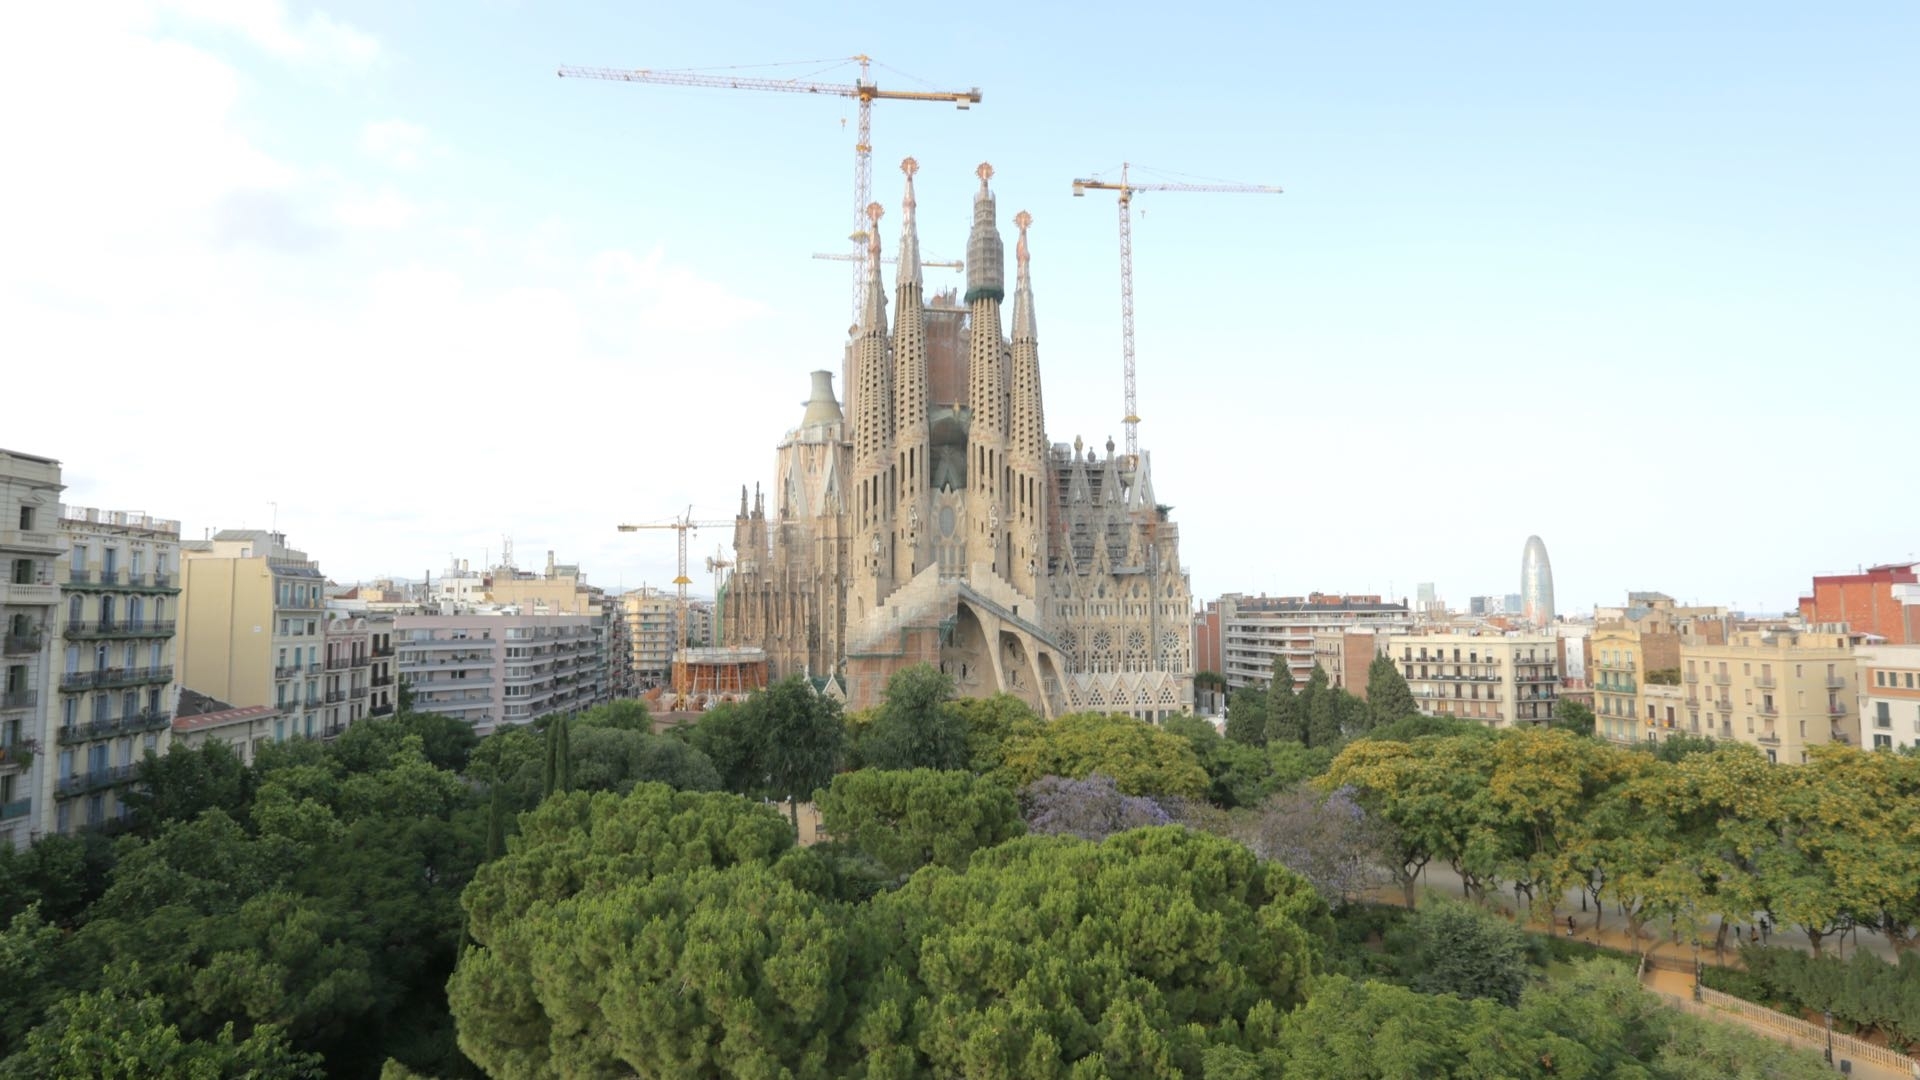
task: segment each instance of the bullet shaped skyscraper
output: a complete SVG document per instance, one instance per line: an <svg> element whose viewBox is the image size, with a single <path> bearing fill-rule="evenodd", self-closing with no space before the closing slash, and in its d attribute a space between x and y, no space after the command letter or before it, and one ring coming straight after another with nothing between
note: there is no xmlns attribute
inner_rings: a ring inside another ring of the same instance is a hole
<svg viewBox="0 0 1920 1080"><path fill-rule="evenodd" d="M1528 537L1524 550L1521 573L1522 616L1529 623L1542 628L1551 625L1555 615L1553 584L1551 565L1543 541L1537 535Z"/></svg>

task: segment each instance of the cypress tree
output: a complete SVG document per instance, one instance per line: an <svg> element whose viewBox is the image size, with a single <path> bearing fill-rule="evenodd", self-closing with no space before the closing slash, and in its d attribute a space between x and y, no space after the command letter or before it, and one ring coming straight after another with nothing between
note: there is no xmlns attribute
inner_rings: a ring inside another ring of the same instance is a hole
<svg viewBox="0 0 1920 1080"><path fill-rule="evenodd" d="M1375 725L1383 725L1417 714L1418 709L1406 680L1390 656L1376 656L1369 666L1367 688L1367 704Z"/></svg>
<svg viewBox="0 0 1920 1080"><path fill-rule="evenodd" d="M488 814L486 856L487 861L494 861L505 854L504 822L505 810L504 785L497 781L492 786Z"/></svg>
<svg viewBox="0 0 1920 1080"><path fill-rule="evenodd" d="M550 718L546 726L542 780L542 794L543 798L554 793L558 777L557 765L558 717Z"/></svg>
<svg viewBox="0 0 1920 1080"><path fill-rule="evenodd" d="M1305 717L1300 699L1296 693L1292 672L1285 655L1275 658L1268 692L1266 736L1269 743L1286 742L1305 743Z"/></svg>
<svg viewBox="0 0 1920 1080"><path fill-rule="evenodd" d="M558 718L558 736L555 769L560 791L565 792L573 790L573 765L570 750L570 740L571 714Z"/></svg>

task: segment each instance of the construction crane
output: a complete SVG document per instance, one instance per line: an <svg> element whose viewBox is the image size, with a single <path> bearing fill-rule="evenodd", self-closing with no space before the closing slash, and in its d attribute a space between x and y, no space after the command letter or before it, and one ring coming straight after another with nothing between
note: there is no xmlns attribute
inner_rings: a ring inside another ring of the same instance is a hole
<svg viewBox="0 0 1920 1080"><path fill-rule="evenodd" d="M689 584L687 557L688 533L703 528L733 527L734 521L696 521L691 518L691 505L686 512L678 518L664 523L622 524L617 526L619 532L631 532L654 529L674 529L678 535L677 574L674 580L677 590L678 615L681 639L676 646L690 646L690 625L687 589ZM677 699L684 689L676 684L674 689ZM671 667L672 656L668 660Z"/></svg>
<svg viewBox="0 0 1920 1080"><path fill-rule="evenodd" d="M1169 183L1135 184L1128 179L1130 164L1123 161L1118 182L1095 179L1075 179L1072 183L1072 195L1082 198L1088 190L1110 190L1118 192L1121 273L1125 411L1123 419L1127 460L1130 465L1137 465L1138 460L1136 378L1130 213L1130 204L1135 192L1283 193L1279 186L1237 184L1220 182L1204 183Z"/></svg>
<svg viewBox="0 0 1920 1080"><path fill-rule="evenodd" d="M965 265L961 260L922 259L920 265L924 268L937 268L963 270ZM812 257L817 260L842 261L854 261L865 257L845 254L814 253ZM898 257L886 256L881 259L883 265L897 265Z"/></svg>
<svg viewBox="0 0 1920 1080"><path fill-rule="evenodd" d="M670 85L825 95L858 99L855 183L855 226L850 238L853 244L852 324L857 325L862 311L866 276L866 208L871 199L871 105L875 99L949 103L964 111L983 100L979 87L958 91L882 89L869 78L871 58L863 53L838 62L859 63L859 75L853 85L782 79L712 74L690 69L673 70L625 69L561 66L558 76Z"/></svg>

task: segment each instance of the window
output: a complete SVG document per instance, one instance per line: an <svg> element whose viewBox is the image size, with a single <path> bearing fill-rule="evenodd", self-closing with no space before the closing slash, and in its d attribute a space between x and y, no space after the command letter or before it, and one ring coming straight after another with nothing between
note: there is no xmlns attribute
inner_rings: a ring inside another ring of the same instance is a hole
<svg viewBox="0 0 1920 1080"><path fill-rule="evenodd" d="M34 567L32 559L17 559L13 561L12 583L18 585L34 584Z"/></svg>
<svg viewBox="0 0 1920 1080"><path fill-rule="evenodd" d="M1887 751L1892 749L1892 742L1890 734L1875 734L1873 737L1873 748L1877 751Z"/></svg>
<svg viewBox="0 0 1920 1080"><path fill-rule="evenodd" d="M76 571L84 571L87 561L87 546L83 543L76 543L71 550L71 568Z"/></svg>
<svg viewBox="0 0 1920 1080"><path fill-rule="evenodd" d="M118 568L118 549L111 547L103 548L103 573L110 575L114 574Z"/></svg>
<svg viewBox="0 0 1920 1080"><path fill-rule="evenodd" d="M1874 673L1874 681L1876 686L1883 687L1886 685L1885 680L1886 673L1877 669Z"/></svg>
<svg viewBox="0 0 1920 1080"><path fill-rule="evenodd" d="M1878 728L1891 728L1890 703L1882 701L1875 703L1875 709L1874 726Z"/></svg>
<svg viewBox="0 0 1920 1080"><path fill-rule="evenodd" d="M23 532L29 532L34 530L35 508L27 505L21 505L19 511L19 529Z"/></svg>

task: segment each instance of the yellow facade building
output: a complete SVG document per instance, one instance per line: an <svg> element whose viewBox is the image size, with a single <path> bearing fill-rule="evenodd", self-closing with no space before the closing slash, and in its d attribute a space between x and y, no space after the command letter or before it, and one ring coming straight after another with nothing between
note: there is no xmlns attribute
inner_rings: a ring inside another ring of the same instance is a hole
<svg viewBox="0 0 1920 1080"><path fill-rule="evenodd" d="M1741 742L1758 747L1774 763L1804 764L1808 748L1833 742L1859 746L1858 686L1852 641L1843 630L1736 632L1722 645L1682 642L1680 653L1688 733Z"/></svg>
<svg viewBox="0 0 1920 1080"><path fill-rule="evenodd" d="M176 646L182 686L237 707L273 705L296 732L324 731L325 578L306 553L286 546L284 534L255 530L222 530L208 540L181 543L181 622Z"/></svg>

